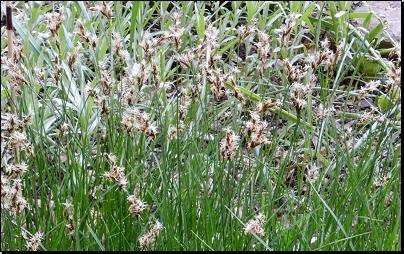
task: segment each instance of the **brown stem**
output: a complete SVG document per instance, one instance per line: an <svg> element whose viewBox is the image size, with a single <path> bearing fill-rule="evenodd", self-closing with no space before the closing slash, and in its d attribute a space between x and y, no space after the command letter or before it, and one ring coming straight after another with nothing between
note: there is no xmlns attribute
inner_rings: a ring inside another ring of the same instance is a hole
<svg viewBox="0 0 404 254"><path fill-rule="evenodd" d="M12 12L11 1L6 1L6 20L7 26L8 46L8 56L10 61L14 64L13 57L13 42L12 33L13 29L12 18ZM17 116L16 102L15 97L15 91L13 86L10 86L12 102L11 105L13 115L14 114ZM18 163L19 159L19 151L17 147L16 147L14 153L15 151L15 162Z"/></svg>
<svg viewBox="0 0 404 254"><path fill-rule="evenodd" d="M7 25L8 45L8 56L11 62L13 62L13 42L12 33L13 29L12 20L12 12L11 1L6 1L6 21ZM13 86L11 86L11 91L12 103L11 105L13 114L17 114L15 103L15 91Z"/></svg>

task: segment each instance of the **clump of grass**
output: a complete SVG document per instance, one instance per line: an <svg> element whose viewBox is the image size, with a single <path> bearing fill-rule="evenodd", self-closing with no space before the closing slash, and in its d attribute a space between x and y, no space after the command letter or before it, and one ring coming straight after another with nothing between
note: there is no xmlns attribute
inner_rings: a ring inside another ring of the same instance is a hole
<svg viewBox="0 0 404 254"><path fill-rule="evenodd" d="M341 33L330 28L350 28L347 18L337 19L336 4L328 3L332 13L327 12L324 4L305 3L237 2L129 2L59 3L32 2L14 4L13 9L25 9L26 27L13 18L20 42L15 45L13 58L2 56L2 82L1 247L5 250L338 250L401 250L401 229L396 222L401 220L401 126L398 121L401 116L401 50L396 46L387 59L377 58L381 71L370 79L359 68L374 52L374 45L367 43L359 32ZM349 11L349 4L337 4L340 11ZM18 113L9 113L14 102ZM360 106L366 102L370 105L369 111ZM303 44L303 38L311 38L309 45ZM13 98L14 89L19 97ZM7 51L2 43L2 53Z"/></svg>

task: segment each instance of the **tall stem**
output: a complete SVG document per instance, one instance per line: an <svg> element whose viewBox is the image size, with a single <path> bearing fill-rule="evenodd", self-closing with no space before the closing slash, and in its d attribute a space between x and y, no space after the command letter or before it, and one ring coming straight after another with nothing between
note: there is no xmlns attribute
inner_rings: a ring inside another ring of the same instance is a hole
<svg viewBox="0 0 404 254"><path fill-rule="evenodd" d="M6 1L6 19L7 27L8 47L8 57L11 63L14 64L13 55L13 42L12 33L13 29L12 20L12 12L11 1ZM11 97L12 101L11 103L12 113L16 115L17 116L16 102L15 97L15 93L14 86L10 85ZM14 159L17 164L19 160L19 152L18 147L15 147L14 152L15 157Z"/></svg>
<svg viewBox="0 0 404 254"><path fill-rule="evenodd" d="M8 46L8 56L11 62L13 62L13 43L12 32L13 28L12 21L12 12L11 1L6 1L6 20L7 26ZM15 91L13 86L10 87L11 91L12 103L11 102L12 112L13 114L17 114L16 106L15 101Z"/></svg>

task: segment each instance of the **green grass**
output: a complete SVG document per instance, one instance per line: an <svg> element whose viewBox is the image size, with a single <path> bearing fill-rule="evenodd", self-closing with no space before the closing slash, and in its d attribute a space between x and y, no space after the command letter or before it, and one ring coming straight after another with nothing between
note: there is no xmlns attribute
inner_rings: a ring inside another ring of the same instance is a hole
<svg viewBox="0 0 404 254"><path fill-rule="evenodd" d="M158 219L164 229L154 233L154 242L144 249L164 250L401 250L401 100L400 96L401 73L395 86L389 86L389 60L396 69L401 69L401 57L380 55L378 41L370 40L348 22L353 15L349 2L279 2L112 2L108 3L113 12L111 22L97 9L101 2L42 2L14 3L13 8L14 39L20 39L25 55L16 65L29 84L18 83L23 93L15 102L19 119L33 111L32 125L13 132L25 132L34 150L35 157L20 149L18 156L10 145L12 131L3 126L13 102L10 91L13 73L3 59L7 52L6 26L2 27L1 103L2 121L1 171L2 177L1 250L28 250L27 240L37 232L44 233L38 250L140 250L140 238L152 229ZM7 175L8 167L18 160L29 166L22 178L22 195L28 205L15 215L8 202L12 194L3 194L19 177L13 174ZM240 57L242 49L238 30L241 25L250 26L255 20L257 29L269 35L270 54L266 59L267 68L261 78L262 58L256 45L263 40L256 29L244 41L246 58ZM299 94L308 105L298 110L291 94L294 87L286 66L286 57L298 73L307 63L306 73L296 80L309 87L311 73L317 78L307 95ZM279 102L268 113L258 112L258 122L268 122L262 134L268 141L247 149L253 138L248 123L257 103ZM183 28L182 43L164 41L149 56L143 49L145 31L156 40L175 25L174 12L180 15L177 29ZM323 36L332 41L326 48L335 53L337 44L343 47L340 57L331 70L324 63L314 70L307 57L322 51ZM56 44L49 31L46 13L53 14L61 6L65 7L64 19L57 31L60 44ZM226 134L225 128L231 129L239 138L231 159L221 160L221 145ZM216 41L197 51L188 68L182 66L176 56L188 53L207 41L212 26L217 30ZM157 131L155 137L142 127L140 116L125 129L125 115L132 109L138 109ZM138 217L129 213L129 195L134 195L149 206ZM245 232L245 228L261 212L265 215L262 234ZM104 175L120 166L127 180L126 189L115 180L109 181ZM221 80L222 94L217 96L212 90L217 73L228 75L235 66L241 72L232 75ZM364 96L359 104L360 90L371 80L380 80L380 87ZM93 47L79 35L79 18L83 23L85 32L99 38ZM143 64L150 69L140 86L140 72L131 77L126 74ZM74 75L67 59L82 42ZM282 30L291 18L291 13L299 14L290 27L282 44ZM337 108L327 116L316 118L320 106ZM60 77L56 83L54 72L59 66L54 61L55 55L60 57ZM114 32L123 38L121 49L116 51ZM366 122L359 121L371 109L374 115ZM69 129L62 134L62 123L69 123ZM309 38L310 47L303 46L303 38ZM167 89L158 88L163 81L170 85ZM169 138L172 130L177 130L177 138ZM360 107L366 101L372 104L372 108ZM111 154L117 157L116 163L108 159ZM220 55L222 59L211 61L213 55ZM68 213L65 202L74 205ZM109 110L101 105L102 95ZM44 80L35 68L42 68ZM153 64L158 66L157 74L153 74ZM200 66L205 63L209 65L204 71ZM2 3L2 19L6 10ZM129 84L122 90L122 82Z"/></svg>

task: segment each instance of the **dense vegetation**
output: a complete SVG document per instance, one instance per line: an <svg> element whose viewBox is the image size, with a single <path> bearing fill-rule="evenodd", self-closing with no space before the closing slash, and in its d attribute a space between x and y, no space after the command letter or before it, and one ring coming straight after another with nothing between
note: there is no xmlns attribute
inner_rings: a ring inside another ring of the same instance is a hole
<svg viewBox="0 0 404 254"><path fill-rule="evenodd" d="M1 250L401 250L401 47L393 43L392 48L380 48L379 26L372 30L368 26L372 13L354 14L350 2L218 2L13 2L13 38L7 38L7 26L1 26ZM350 24L350 18L367 18L363 28L356 28ZM3 1L1 18L5 19L6 7Z"/></svg>

